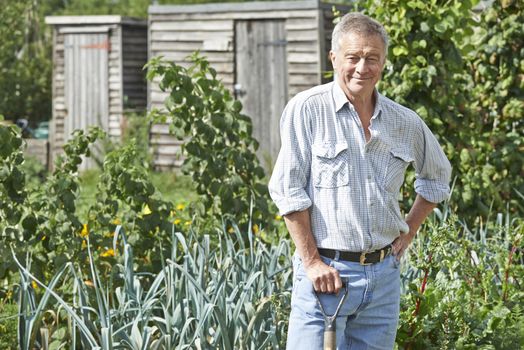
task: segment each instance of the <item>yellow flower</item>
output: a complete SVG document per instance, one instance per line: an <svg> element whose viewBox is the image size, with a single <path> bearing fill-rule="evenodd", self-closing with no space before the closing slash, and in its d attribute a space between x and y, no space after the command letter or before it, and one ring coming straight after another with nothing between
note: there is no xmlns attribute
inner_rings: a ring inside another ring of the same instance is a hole
<svg viewBox="0 0 524 350"><path fill-rule="evenodd" d="M178 204L176 208L176 209L180 211L183 210L184 210L185 207L184 204Z"/></svg>
<svg viewBox="0 0 524 350"><path fill-rule="evenodd" d="M146 203L142 211L143 216L144 215L150 215L152 212L148 205Z"/></svg>
<svg viewBox="0 0 524 350"><path fill-rule="evenodd" d="M184 224L187 226L191 225L191 221L186 221Z"/></svg>
<svg viewBox="0 0 524 350"><path fill-rule="evenodd" d="M118 217L114 219L112 223L115 225L120 225L121 223L121 221Z"/></svg>
<svg viewBox="0 0 524 350"><path fill-rule="evenodd" d="M234 228L233 227L229 227L227 231L229 233L234 233Z"/></svg>
<svg viewBox="0 0 524 350"><path fill-rule="evenodd" d="M257 234L259 232L259 228L257 224L255 224L254 226L253 224L252 230L254 234Z"/></svg>
<svg viewBox="0 0 524 350"><path fill-rule="evenodd" d="M32 281L31 284L33 288L34 289L38 289L39 288L38 284L34 281Z"/></svg>
<svg viewBox="0 0 524 350"><path fill-rule="evenodd" d="M275 219L278 221L282 220L282 216L278 215L277 216L276 214Z"/></svg>
<svg viewBox="0 0 524 350"><path fill-rule="evenodd" d="M108 249L99 255L102 257L114 257L115 255L115 251L112 249Z"/></svg>
<svg viewBox="0 0 524 350"><path fill-rule="evenodd" d="M176 221L175 219L173 223L176 225L180 224L181 223L181 219L176 219Z"/></svg>
<svg viewBox="0 0 524 350"><path fill-rule="evenodd" d="M111 238L114 236L114 232L108 232L104 234L104 237Z"/></svg>
<svg viewBox="0 0 524 350"><path fill-rule="evenodd" d="M89 233L88 226L87 224L83 224L83 227L80 233L81 238L82 237L84 237L88 236Z"/></svg>

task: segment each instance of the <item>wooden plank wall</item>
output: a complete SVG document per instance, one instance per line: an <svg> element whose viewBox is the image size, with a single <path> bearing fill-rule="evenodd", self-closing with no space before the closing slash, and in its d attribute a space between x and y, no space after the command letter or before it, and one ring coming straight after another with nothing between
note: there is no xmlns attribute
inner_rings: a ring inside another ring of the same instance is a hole
<svg viewBox="0 0 524 350"><path fill-rule="evenodd" d="M207 57L211 64L218 71L218 76L228 88L232 89L235 82L234 25L235 20L264 19L284 19L287 39L287 51L288 93L289 98L301 91L321 83L320 42L319 26L321 13L318 8L285 10L280 9L268 10L268 5L263 8L237 12L199 11L163 13L149 12L149 57L161 55L182 65L187 65L185 58L195 50L199 50ZM159 169L167 169L181 165L181 159L177 158L180 142L169 134L168 125L153 125L151 131L151 144L153 148L155 167ZM149 84L149 108L162 108L166 93L159 90L157 82Z"/></svg>
<svg viewBox="0 0 524 350"><path fill-rule="evenodd" d="M107 123L108 127L107 131L110 137L115 140L119 140L121 133L121 121L123 110L123 85L122 87L123 67L122 57L123 55L122 49L123 41L122 39L123 33L121 25L113 25L109 34L110 42L110 47L108 63L109 71L109 95L109 114Z"/></svg>
<svg viewBox="0 0 524 350"><path fill-rule="evenodd" d="M124 112L141 112L145 110L147 106L147 84L145 78L145 72L142 68L147 62L147 33L147 26L129 25L124 24L122 27L122 66L123 70L122 74L123 86L123 106Z"/></svg>
<svg viewBox="0 0 524 350"><path fill-rule="evenodd" d="M335 26L334 22L334 15L332 9L324 7L322 10L323 15L321 29L322 27L321 37L320 35L323 46L322 51L323 53L321 57L322 61L322 82L326 83L332 80L332 77L327 77L325 73L333 71L333 67L330 60L329 56L329 52L331 49L331 39L333 30Z"/></svg>
<svg viewBox="0 0 524 350"><path fill-rule="evenodd" d="M58 33L58 29L56 26L53 31L53 70L52 85L53 107L53 117L50 123L50 131L49 136L51 159L52 163L57 155L61 153L64 142L64 122L66 114L65 95L64 87L65 83L64 48L64 35Z"/></svg>

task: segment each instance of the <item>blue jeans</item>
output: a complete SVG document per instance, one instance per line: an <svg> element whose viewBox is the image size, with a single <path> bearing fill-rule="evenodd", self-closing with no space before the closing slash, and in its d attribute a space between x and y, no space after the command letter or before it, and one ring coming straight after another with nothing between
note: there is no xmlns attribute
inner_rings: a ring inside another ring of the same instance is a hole
<svg viewBox="0 0 524 350"><path fill-rule="evenodd" d="M336 320L337 332L337 349L349 349L353 350L370 349L390 350L394 347L399 315L400 293L400 274L399 263L395 256L387 256L383 262L365 266L361 265L357 262L338 261L322 257L323 261L338 270L341 276L349 278L348 288L349 292ZM318 350L323 349L324 319L316 300L312 283L307 277L300 258L296 254L293 258L293 287L287 344L287 350L305 349ZM327 315L333 315L342 295L338 295L332 294L319 294L319 298Z"/></svg>

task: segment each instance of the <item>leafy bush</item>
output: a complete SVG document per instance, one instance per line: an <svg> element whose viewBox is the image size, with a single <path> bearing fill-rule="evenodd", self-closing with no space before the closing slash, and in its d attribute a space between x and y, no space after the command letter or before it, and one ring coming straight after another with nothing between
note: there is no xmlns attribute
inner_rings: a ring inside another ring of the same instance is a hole
<svg viewBox="0 0 524 350"><path fill-rule="evenodd" d="M89 154L89 145L101 136L101 130L94 128L87 135L80 131L76 131L75 136L64 148L65 154L57 159L54 172L47 179L44 185L37 187L25 187L26 178L22 165L24 161L22 149L23 143L17 127L0 125L0 147L2 151L0 162L0 216L2 220L0 224L0 234L2 238L0 245L0 253L7 254L12 244L21 252L27 252L29 246L33 252L40 252L33 257L40 268L39 275L42 276L49 261L53 261L57 266L61 266L64 262L74 258L74 246L80 241L70 238L82 229L82 224L76 215L76 208L75 203L78 191L78 167L82 160L80 156ZM0 277L5 277L9 270L13 271L12 261L5 259L0 265Z"/></svg>
<svg viewBox="0 0 524 350"><path fill-rule="evenodd" d="M397 338L397 344L405 349L471 349L476 348L515 349L524 344L524 292L521 286L521 279L524 274L524 257L523 253L524 223L521 219L512 220L499 216L496 223L489 223L473 232L453 217L438 225L434 223L418 235L410 254L404 284L406 289L402 300L401 322Z"/></svg>
<svg viewBox="0 0 524 350"><path fill-rule="evenodd" d="M0 147L1 151L0 167L0 235L3 239L0 243L0 253L8 254L11 245L22 254L31 250L37 275L41 278L54 272L53 266L58 267L69 261L81 261L87 258L85 248L85 237L90 231L98 232L90 237L98 254L104 254L110 260L111 245L114 229L119 222L124 222L129 233L129 240L140 247L136 254L150 263L157 261L159 251L152 251L154 241L169 238L158 233L166 232L173 220L170 216L174 209L174 204L161 199L151 181L148 171L137 155L136 147L132 143L116 149L105 156L102 173L99 180L95 194L97 201L91 204L86 218L80 218L77 208L80 184L78 168L83 156L89 156L91 144L104 136L100 129L94 127L87 134L82 131L75 131L74 136L64 147L64 155L57 160L54 171L41 186L25 186L26 178L24 171L23 142L17 127L0 125ZM7 278L9 271L15 271L15 267L10 259L4 259L0 265L0 278Z"/></svg>
<svg viewBox="0 0 524 350"><path fill-rule="evenodd" d="M149 81L158 78L160 90L170 93L165 102L166 112L154 111L150 114L155 122L165 122L169 120L171 132L179 139L185 141L182 147L185 157L183 171L192 176L205 211L219 222L226 216L231 216L243 227L251 221L259 225L271 223L274 216L270 209L270 202L266 184L263 180L265 175L255 152L259 144L252 136L252 124L249 117L241 114L241 105L216 77L216 72L207 61L196 53L191 58L192 63L188 69L156 57L147 64Z"/></svg>

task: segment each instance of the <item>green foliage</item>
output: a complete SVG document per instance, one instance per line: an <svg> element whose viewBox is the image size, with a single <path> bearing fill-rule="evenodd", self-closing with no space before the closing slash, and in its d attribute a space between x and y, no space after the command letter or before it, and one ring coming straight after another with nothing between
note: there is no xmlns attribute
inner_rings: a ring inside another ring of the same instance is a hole
<svg viewBox="0 0 524 350"><path fill-rule="evenodd" d="M37 1L29 0L12 1L6 0L1 0L0 5L2 9L0 13L0 64L0 114L11 120L19 118L27 118L35 123L44 120L48 120L51 115L51 76L52 64L50 59L51 55L51 42L49 34L45 32Z"/></svg>
<svg viewBox="0 0 524 350"><path fill-rule="evenodd" d="M397 344L405 349L475 349L480 347L494 349L514 349L524 345L524 303L524 293L520 285L524 271L522 249L524 245L524 222L520 220L503 220L500 216L497 222L481 227L475 232L471 232L462 226L454 217L440 225L432 225L418 236L411 253L405 282L407 289L403 295L401 316L402 320L397 337Z"/></svg>
<svg viewBox="0 0 524 350"><path fill-rule="evenodd" d="M182 148L185 156L183 171L192 176L205 210L220 222L224 217L231 216L243 227L250 221L267 224L272 218L269 208L269 198L266 184L262 181L265 175L255 153L259 143L252 137L252 126L250 118L241 113L241 105L216 77L216 72L204 58L195 53L191 58L192 63L188 69L156 57L147 64L149 81L159 77L161 90L170 93L165 102L167 113L153 111L152 116L156 122L166 122L169 116L170 130L178 139L185 140Z"/></svg>
<svg viewBox="0 0 524 350"><path fill-rule="evenodd" d="M86 347L90 338L104 349L103 339L115 346L131 348L142 341L152 349L156 346L237 349L281 348L285 342L291 288L290 239L281 239L278 244L269 245L249 232L247 242L236 225L232 233L220 228L220 240L213 240L210 235L191 231L171 234L170 253L162 258L162 267L148 275L135 270L139 260L133 259L132 247L117 226L116 232L119 243L114 248L116 256L111 279L104 284L93 261L102 258L90 253L91 269L87 274L68 263L51 280L47 287L26 269L22 268L22 290L28 301L38 284L33 305L25 302L20 314L24 324L28 325L23 332L27 338L31 333L37 340L43 327L48 333L52 349L62 345L71 346L75 333L77 344ZM469 231L455 217L447 218L439 216L443 222L427 225L417 237L403 265L404 288L397 346L404 349L472 349L477 348L514 349L524 345L524 294L522 290L524 221L500 217L473 232ZM55 322L44 322L45 314L55 315Z"/></svg>
<svg viewBox="0 0 524 350"><path fill-rule="evenodd" d="M163 199L180 208L175 210L177 213L182 212L187 212L186 208L188 204L198 199L198 197L194 189L194 185L190 177L174 172L148 172L148 176L151 182ZM83 172L79 175L80 185L77 201L77 213L80 218L87 218L88 211L92 204L97 201L98 196L97 189L98 182L102 172L101 169L91 169ZM184 222L191 218L183 216ZM178 214L175 218L181 218Z"/></svg>
<svg viewBox="0 0 524 350"><path fill-rule="evenodd" d="M150 173L138 156L135 144L130 143L114 150L106 155L95 193L95 200L87 210L87 216L81 217L77 205L79 201L80 185L78 169L83 157L90 155L90 146L106 135L98 128L92 128L87 134L79 130L75 131L73 137L64 147L64 155L57 159L53 171L42 184L26 186L26 171L32 167L24 167L23 141L17 127L0 125L0 226L0 253L7 254L12 246L20 253L31 251L36 273L40 278L54 272L53 266L58 267L69 261L78 262L88 258L84 248L86 236L92 231L97 233L90 236L94 248L109 264L114 254L111 248L115 226L124 219L129 233L129 240L140 248L136 254L150 267L159 260L158 246L153 247L154 242L169 238L158 233L167 231L173 221L174 204L162 199L152 183ZM4 278L15 269L11 259L4 259L0 265L0 277Z"/></svg>
<svg viewBox="0 0 524 350"><path fill-rule="evenodd" d="M143 18L147 18L147 10L149 5L151 5L151 0L117 0L119 1L111 0L70 0L63 3L64 8L60 11L60 15L110 15L110 14Z"/></svg>
<svg viewBox="0 0 524 350"><path fill-rule="evenodd" d="M47 253L35 255L35 259L42 275L50 260L59 266L73 258L76 240L70 238L81 229L82 225L76 214L76 207L75 203L78 191L78 167L82 161L82 156L89 155L89 145L103 135L100 129L94 128L87 134L81 131L75 131L74 138L64 146L64 155L57 159L54 172L50 175L42 186L25 187L26 177L22 165L24 161L22 148L23 142L17 128L13 126L0 126L0 147L2 151L0 162L1 175L0 199L1 203L0 210L0 232L2 239L0 246L0 253L5 254L9 251L10 245L14 245L17 250L25 252L29 246L36 250L40 249ZM0 265L0 277L5 277L8 270L14 270L11 260L5 259Z"/></svg>
<svg viewBox="0 0 524 350"><path fill-rule="evenodd" d="M5 349L17 349L17 338L16 340L18 316L17 318L18 305L8 302L0 301L0 348Z"/></svg>
<svg viewBox="0 0 524 350"><path fill-rule="evenodd" d="M504 212L509 207L512 212L524 213L524 207L518 203L514 189L524 192L524 161L520 154L524 149L524 133L521 120L523 115L523 88L522 70L524 66L522 41L523 31L523 5L517 1L495 1L490 8L475 16L471 9L479 1L446 1L398 0L383 2L364 0L358 3L369 15L383 23L390 36L390 44L388 60L380 86L380 90L394 100L415 110L426 122L439 139L453 166L458 191L454 191L452 201L455 211L464 219L471 223L479 216L486 218L491 211ZM404 206L409 207L412 202L411 198L413 174L410 174L404 193Z"/></svg>
<svg viewBox="0 0 524 350"><path fill-rule="evenodd" d="M122 138L122 143L127 144L131 143L136 144L136 148L138 153L137 155L145 167L149 167L152 163L152 155L150 151L149 142L150 123L145 113L127 113L124 117L124 128Z"/></svg>
<svg viewBox="0 0 524 350"><path fill-rule="evenodd" d="M151 180L148 169L144 167L137 153L136 144L130 143L106 155L97 187L96 195L97 201L88 209L88 227L91 232L105 232L104 235L95 235L90 237L95 247L104 249L106 251L110 249L112 240L114 227L120 222L125 222L124 226L129 234L129 242L140 247L139 254L140 258L144 259L149 263L157 261L161 257L160 252L156 252L154 242L162 238L161 232L168 232L172 222L170 215L174 208L173 204L162 199L160 195L156 190Z"/></svg>
<svg viewBox="0 0 524 350"><path fill-rule="evenodd" d="M491 205L499 211L507 206L520 214L524 214L524 205L514 190L524 193L524 159L522 155L524 147L524 76L524 4L519 1L495 1L492 6L482 13L479 27L471 42L477 49L467 57L473 80L470 104L471 112L475 121L460 153L461 164L457 166L462 176L468 179L464 184L464 191L456 204L466 209L474 209L474 204L479 202L487 206ZM486 195L494 202L487 202Z"/></svg>
<svg viewBox="0 0 524 350"><path fill-rule="evenodd" d="M135 273L132 248L117 226L116 232L121 239L118 250L118 262L112 267L116 277L106 291L95 266L94 256L90 253L91 269L88 277L77 271L68 263L53 277L49 285L45 285L19 263L22 282L20 309L20 324L19 333L21 349L31 349L38 341L41 347L47 343L39 334L49 334L49 348L71 347L111 349L112 347L130 349L216 348L225 349L274 349L284 346L287 319L281 308L289 303L290 271L287 257L290 253L289 240L270 246L249 234L249 246L245 242L237 227L234 233L222 232L220 243L213 244L209 235L197 234L191 231L185 236L180 233L173 233L171 254L159 271L151 275ZM55 302L56 314L61 322L44 324L44 307L52 298ZM29 281L34 281L46 291L39 300L28 301L34 298L33 284Z"/></svg>

